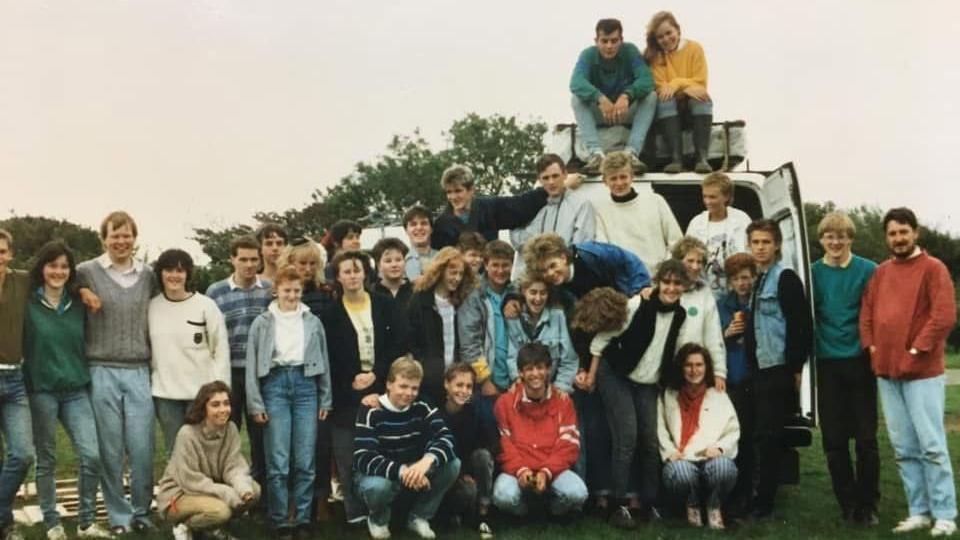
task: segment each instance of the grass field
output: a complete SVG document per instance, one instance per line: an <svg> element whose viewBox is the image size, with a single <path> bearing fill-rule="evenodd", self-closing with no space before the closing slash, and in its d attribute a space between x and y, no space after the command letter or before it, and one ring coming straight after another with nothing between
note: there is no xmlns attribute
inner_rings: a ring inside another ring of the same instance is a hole
<svg viewBox="0 0 960 540"><path fill-rule="evenodd" d="M906 512L904 497L885 429L880 425L881 477L880 526L874 529L845 526L839 520L818 432L811 447L801 451L801 479L799 485L782 487L778 501L777 521L768 524L744 526L723 532L690 529L684 522L669 520L641 529L636 533L626 533L613 529L591 517L570 524L551 523L545 520L534 520L521 525L498 525L495 529L497 539L528 539L545 540L559 537L570 540L635 538L639 535L661 539L698 538L801 539L806 540L836 538L893 538L890 529ZM960 386L947 387L947 413L948 439L955 471L960 469ZM365 528L349 528L345 525L331 524L317 530L313 536L348 540L368 539ZM243 519L233 524L231 531L240 538L270 538L270 532L262 523L251 519ZM76 476L76 461L68 447L68 441L64 437L58 451L62 460L57 472L64 477ZM149 540L170 539L169 526L158 521L161 528L158 532L140 537ZM465 529L458 532L439 532L440 537L476 538L472 531ZM26 531L28 538L38 540L45 539L43 527L38 525ZM395 527L395 537L414 539L413 535ZM925 532L895 538L930 538ZM157 474L161 473L162 459L158 453ZM67 528L72 538L73 524L68 524Z"/></svg>
<svg viewBox="0 0 960 540"><path fill-rule="evenodd" d="M960 369L960 352L955 352L953 353L948 353L946 357L946 367L949 369Z"/></svg>

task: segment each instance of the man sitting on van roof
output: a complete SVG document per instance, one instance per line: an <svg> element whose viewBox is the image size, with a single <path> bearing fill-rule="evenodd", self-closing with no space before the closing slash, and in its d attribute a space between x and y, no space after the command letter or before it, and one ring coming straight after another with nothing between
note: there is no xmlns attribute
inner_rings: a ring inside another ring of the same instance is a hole
<svg viewBox="0 0 960 540"><path fill-rule="evenodd" d="M595 172L599 169L604 155L596 126L630 125L631 129L626 150L631 154L631 165L636 174L643 174L648 168L639 158L647 133L654 118L657 102L653 79L640 50L632 43L624 42L622 26L618 19L602 19L596 23L595 45L587 48L581 52L573 72L570 83L574 116L588 154L585 170Z"/></svg>

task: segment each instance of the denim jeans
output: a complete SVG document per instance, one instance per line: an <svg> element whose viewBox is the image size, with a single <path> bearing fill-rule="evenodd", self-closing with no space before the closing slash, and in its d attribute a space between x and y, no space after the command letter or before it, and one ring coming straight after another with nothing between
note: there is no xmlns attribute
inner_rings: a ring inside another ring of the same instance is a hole
<svg viewBox="0 0 960 540"><path fill-rule="evenodd" d="M192 401L176 400L154 397L154 404L156 415L164 440L164 445L165 455L168 461L172 454L177 434L180 428L184 423L184 417Z"/></svg>
<svg viewBox="0 0 960 540"><path fill-rule="evenodd" d="M355 476L355 490L369 510L369 521L377 525L389 525L392 505L396 497L402 493L408 493L416 499L410 511L409 520L416 518L428 520L433 518L447 491L459 476L460 461L455 458L451 462L436 467L429 475L430 488L421 492L413 492L405 489L400 482L383 477L366 475L358 473Z"/></svg>
<svg viewBox="0 0 960 540"><path fill-rule="evenodd" d="M642 98L634 100L630 104L622 124L631 126L626 149L639 156L643 149L647 134L656 114L657 102L656 92L651 92ZM580 135L588 154L602 152L598 130L598 126L608 126L596 102L585 102L575 95L571 99L574 115Z"/></svg>
<svg viewBox="0 0 960 540"><path fill-rule="evenodd" d="M264 431L264 435L268 490L268 514L273 528L288 527L289 502L292 496L294 510L292 525L300 525L308 523L315 474L315 445L317 429L318 393L315 377L304 377L303 366L283 367L274 366L268 375L259 380L268 419Z"/></svg>
<svg viewBox="0 0 960 540"><path fill-rule="evenodd" d="M707 509L719 509L736 484L737 478L737 469L733 459L722 457L696 462L683 460L669 461L664 464L662 475L664 487L670 496L677 500L682 501L688 506L700 507L701 503L705 498Z"/></svg>
<svg viewBox="0 0 960 540"><path fill-rule="evenodd" d="M231 419L239 430L246 419L246 425L250 451L250 474L257 483L261 485L262 491L261 500L266 500L265 465L265 460L263 442L263 426L254 422L250 422L246 412L245 368L231 368Z"/></svg>
<svg viewBox="0 0 960 540"><path fill-rule="evenodd" d="M712 116L712 101L708 100L704 101L700 101L689 97L686 101L686 107L691 116ZM656 108L656 116L657 120L678 116L679 112L678 103L677 99L672 98L666 101L657 101Z"/></svg>
<svg viewBox="0 0 960 540"><path fill-rule="evenodd" d="M458 516L471 515L476 511L478 504L486 506L490 505L493 485L493 476L495 464L494 458L490 451L485 448L476 448L469 457L470 467L462 467L460 472L472 474L473 482L466 482L462 473L448 492L444 500L443 508L446 510L445 514Z"/></svg>
<svg viewBox="0 0 960 540"><path fill-rule="evenodd" d="M102 471L97 432L88 388L58 392L35 392L29 396L37 454L36 477L37 492L45 526L49 530L61 521L56 506L56 488L55 481L57 424L59 419L73 444L74 450L79 459L78 493L79 497L78 523L81 528L94 522L96 510L96 495L100 482Z"/></svg>
<svg viewBox="0 0 960 540"><path fill-rule="evenodd" d="M611 488L611 439L610 428L604 408L602 399L598 391L590 393L577 389L574 393L573 398L576 406L581 436L581 451L573 470L585 481L590 493L595 496L608 496Z"/></svg>
<svg viewBox="0 0 960 540"><path fill-rule="evenodd" d="M635 481L639 501L649 507L656 503L659 484L659 472L660 460L657 430L657 405L659 390L655 384L638 384L615 373L603 359L598 369L597 386L603 400L612 438L611 471L613 496L622 499L629 495Z"/></svg>
<svg viewBox="0 0 960 540"><path fill-rule="evenodd" d="M579 476L571 470L566 470L554 478L549 486L549 502L551 515L558 516L580 509L588 495L586 485ZM494 505L502 511L518 516L527 515L528 507L523 490L519 486L517 478L511 474L501 473L494 482L493 499Z"/></svg>
<svg viewBox="0 0 960 540"><path fill-rule="evenodd" d="M0 475L0 527L5 527L13 523L12 507L17 492L30 466L34 460L34 446L31 425L31 414L22 373L19 369L0 371L0 427L6 447L6 451Z"/></svg>
<svg viewBox="0 0 960 540"><path fill-rule="evenodd" d="M945 391L945 375L908 381L878 378L879 392L891 444L894 450L897 464L906 495L910 515L930 514L936 519L954 520L957 515L956 494L944 425Z"/></svg>
<svg viewBox="0 0 960 540"><path fill-rule="evenodd" d="M102 488L110 525L129 527L135 522L148 524L153 491L153 458L155 445L154 410L151 392L149 366L126 368L103 366L91 366L91 397L103 471ZM124 493L123 478L124 465L128 461L130 468L130 489L131 497L129 503Z"/></svg>

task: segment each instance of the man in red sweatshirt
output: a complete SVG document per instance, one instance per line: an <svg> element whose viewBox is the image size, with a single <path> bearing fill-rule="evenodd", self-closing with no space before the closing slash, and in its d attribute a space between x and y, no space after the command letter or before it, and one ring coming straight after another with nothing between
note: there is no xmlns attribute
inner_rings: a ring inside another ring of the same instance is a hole
<svg viewBox="0 0 960 540"><path fill-rule="evenodd" d="M521 381L497 399L495 413L499 428L502 452L498 457L503 472L496 479L493 490L493 503L502 511L516 515L525 515L527 511L526 496L549 496L550 512L556 516L579 510L587 496L587 488L582 479L571 470L579 455L580 445L576 414L573 401L549 383L551 358L548 347L533 341L518 350L517 361Z"/></svg>
<svg viewBox="0 0 960 540"><path fill-rule="evenodd" d="M895 534L930 528L931 536L951 536L956 530L957 506L953 476L944 427L945 386L944 361L945 340L957 321L954 287L947 266L915 245L919 235L917 217L908 208L893 208L883 218L886 241L893 257L879 266L868 284L862 300L860 319L861 345L870 352L872 369L878 378L879 391L891 443L894 449L909 508L909 516L892 529Z"/></svg>

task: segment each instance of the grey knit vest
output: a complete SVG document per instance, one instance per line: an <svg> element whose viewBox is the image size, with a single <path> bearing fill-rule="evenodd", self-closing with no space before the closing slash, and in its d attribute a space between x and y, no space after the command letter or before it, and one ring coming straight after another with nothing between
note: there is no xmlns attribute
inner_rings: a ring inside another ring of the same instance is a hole
<svg viewBox="0 0 960 540"><path fill-rule="evenodd" d="M86 353L90 364L117 367L140 367L148 364L151 356L148 329L148 305L154 290L154 276L149 266L144 266L136 283L126 289L113 280L97 260L89 260L77 266L79 281L98 295L102 303L102 309L95 314L88 311L86 326Z"/></svg>

